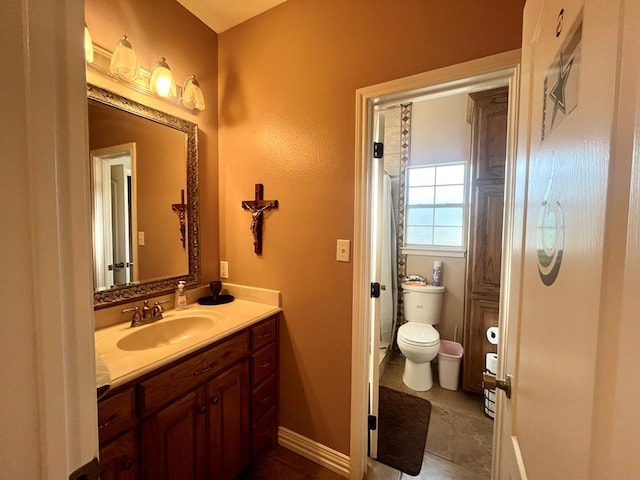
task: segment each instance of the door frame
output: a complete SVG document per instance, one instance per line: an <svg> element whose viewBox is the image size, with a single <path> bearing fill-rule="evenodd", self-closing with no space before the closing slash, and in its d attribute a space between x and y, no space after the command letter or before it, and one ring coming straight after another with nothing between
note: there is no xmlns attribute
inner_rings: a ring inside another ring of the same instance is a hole
<svg viewBox="0 0 640 480"><path fill-rule="evenodd" d="M11 273L11 288L3 289L5 313L1 322L5 334L0 342L4 358L3 381L9 385L0 397L3 416L0 432L2 450L0 457L4 474L9 478L61 479L98 456L98 446L93 324L90 210L86 88L83 44L84 11L82 2L67 0L12 0L0 16L0 25L6 34L2 50L15 68L5 69L6 84L12 86L0 93L8 120L2 144L7 157L5 183L10 185L5 193L13 198L10 208L5 208L2 217L5 228L0 238L0 248L5 255L11 254L10 264L16 266Z"/></svg>
<svg viewBox="0 0 640 480"><path fill-rule="evenodd" d="M375 106L402 102L435 95L441 92L455 91L459 93L473 90L479 83L486 84L488 88L508 83L509 87L510 115L506 183L512 182L511 173L515 164L515 134L517 122L518 89L520 54L518 49L364 88L356 90L356 125L354 206L352 336L351 419L350 450L350 478L360 480L366 472L368 431L367 420L369 399L368 380L370 325L369 320L370 316L371 240L371 207L370 203L372 174L369 161L372 157L373 127L373 115ZM498 454L496 438L494 434L494 464ZM503 257L503 272L508 266L509 257ZM502 231L509 231L512 225L506 221ZM505 192L512 192L511 185L505 185ZM506 321L501 314L500 323ZM503 255L505 242L503 238ZM508 291L504 295L508 299Z"/></svg>

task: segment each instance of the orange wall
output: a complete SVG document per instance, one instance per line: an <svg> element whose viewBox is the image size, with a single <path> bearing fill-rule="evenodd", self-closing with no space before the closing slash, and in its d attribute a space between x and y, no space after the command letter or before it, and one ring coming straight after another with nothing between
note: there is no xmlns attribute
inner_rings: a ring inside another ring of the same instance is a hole
<svg viewBox="0 0 640 480"><path fill-rule="evenodd" d="M189 75L196 74L204 93L207 106L206 110L193 115L185 109L183 118L198 124L200 192L200 220L202 271L203 284L218 276L219 268L218 176L217 111L217 34L210 29L174 0L85 0L85 18L94 43L111 50L122 35L126 34L131 42L142 67L149 71L161 56L165 56L177 83L181 85ZM150 98L132 91L130 97L141 103L150 104ZM177 220L173 219L168 227L178 232ZM180 199L178 191L175 203Z"/></svg>
<svg viewBox="0 0 640 480"><path fill-rule="evenodd" d="M520 47L523 1L503 0L444 2L440 0L292 0L219 35L219 123L221 259L229 261L230 282L281 290L284 310L281 338L281 425L339 451L349 454L352 264L335 262L336 238L352 239L353 225L355 122L355 89ZM266 199L279 199L280 208L266 215L263 254L260 258L253 253L249 214L241 209L241 201L253 198L254 183L264 183Z"/></svg>

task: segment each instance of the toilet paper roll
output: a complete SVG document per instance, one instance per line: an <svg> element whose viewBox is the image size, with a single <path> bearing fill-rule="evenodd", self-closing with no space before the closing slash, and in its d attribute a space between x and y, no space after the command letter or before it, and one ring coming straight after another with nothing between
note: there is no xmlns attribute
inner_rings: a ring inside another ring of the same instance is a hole
<svg viewBox="0 0 640 480"><path fill-rule="evenodd" d="M486 360L485 367L487 371L496 376L497 370L498 357L496 353L488 353L486 356Z"/></svg>
<svg viewBox="0 0 640 480"><path fill-rule="evenodd" d="M491 327L487 329L486 336L490 344L496 345L498 344L499 332L499 331L498 327Z"/></svg>

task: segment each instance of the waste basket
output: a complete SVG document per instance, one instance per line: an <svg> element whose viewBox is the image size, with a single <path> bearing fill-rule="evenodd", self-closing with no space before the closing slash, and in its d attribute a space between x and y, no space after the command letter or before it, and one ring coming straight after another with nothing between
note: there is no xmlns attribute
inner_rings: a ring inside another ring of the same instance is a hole
<svg viewBox="0 0 640 480"><path fill-rule="evenodd" d="M438 356L438 364L439 382L441 387L450 390L458 390L460 367L464 350L461 344L453 341L441 340Z"/></svg>

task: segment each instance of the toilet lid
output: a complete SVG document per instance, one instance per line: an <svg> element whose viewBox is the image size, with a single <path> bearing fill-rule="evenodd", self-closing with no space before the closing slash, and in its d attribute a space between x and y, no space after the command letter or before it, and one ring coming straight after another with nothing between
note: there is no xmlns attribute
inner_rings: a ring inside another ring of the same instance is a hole
<svg viewBox="0 0 640 480"><path fill-rule="evenodd" d="M412 322L408 322L400 327L398 331L399 337L409 344L419 346L428 346L436 344L439 342L439 333L431 324L423 324Z"/></svg>

